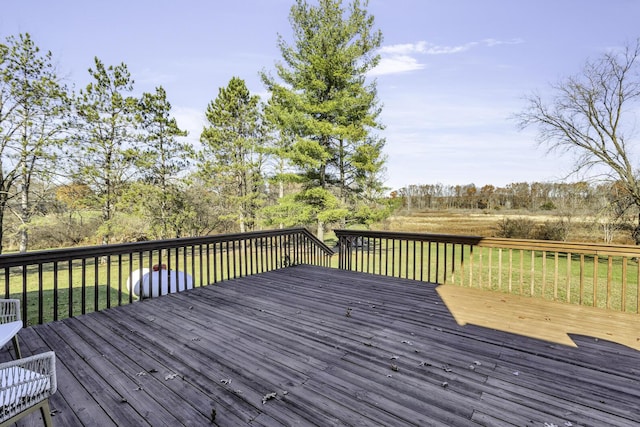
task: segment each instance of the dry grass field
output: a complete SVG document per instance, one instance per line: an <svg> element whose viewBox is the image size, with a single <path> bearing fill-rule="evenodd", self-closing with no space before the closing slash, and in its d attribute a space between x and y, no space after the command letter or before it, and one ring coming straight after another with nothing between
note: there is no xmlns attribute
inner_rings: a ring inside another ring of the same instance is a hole
<svg viewBox="0 0 640 427"><path fill-rule="evenodd" d="M561 216L556 213L532 213L524 211L502 211L490 212L479 210L432 210L422 211L414 210L410 212L403 210L398 212L387 220L382 227L386 231L398 231L424 233L471 235L487 237L496 237L500 228L499 224L506 219L525 218L532 221L537 225L542 225L548 222L566 221L570 227L566 241L604 243L604 233L601 226L592 218L586 215L569 217ZM613 243L624 244L633 244L628 230L620 230L615 233Z"/></svg>

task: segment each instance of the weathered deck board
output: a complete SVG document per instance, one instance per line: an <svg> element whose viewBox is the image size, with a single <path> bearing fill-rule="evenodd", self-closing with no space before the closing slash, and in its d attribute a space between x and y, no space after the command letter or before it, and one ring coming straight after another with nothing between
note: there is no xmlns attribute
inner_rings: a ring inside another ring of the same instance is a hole
<svg viewBox="0 0 640 427"><path fill-rule="evenodd" d="M622 345L586 336L572 336L577 348L471 324L461 326L432 284L318 267L298 266L222 283L23 330L20 334L25 354L53 349L58 359L59 390L50 401L58 425L251 426L309 425L532 426L556 425L627 426L640 425L640 351ZM492 307L497 318L508 322L523 315L521 306L510 311L508 302ZM496 295L477 294L477 301L463 301L465 310L487 310L487 301ZM562 318L561 313L537 304L525 316ZM20 422L21 426L40 425L37 413ZM0 352L1 360L11 357L8 351ZM263 402L263 398L274 391L277 396ZM591 326L599 324L589 312ZM570 314L579 323L579 312ZM530 322L534 330L541 322Z"/></svg>

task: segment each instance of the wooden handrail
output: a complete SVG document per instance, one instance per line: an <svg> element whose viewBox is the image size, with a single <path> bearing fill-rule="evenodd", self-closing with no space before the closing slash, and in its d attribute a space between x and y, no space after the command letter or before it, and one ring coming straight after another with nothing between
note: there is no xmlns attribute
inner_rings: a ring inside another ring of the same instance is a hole
<svg viewBox="0 0 640 427"><path fill-rule="evenodd" d="M71 248L0 255L0 286L4 285L4 298L19 298L22 303L22 318L25 324L35 324L129 303L134 301L133 291L138 288L143 296L141 280L149 280L143 284L150 289L155 285L159 293L176 291L190 285L203 286L225 280L259 273L298 264L330 265L333 251L305 228L294 228L262 231L96 246ZM156 266L174 272L144 276Z"/></svg>
<svg viewBox="0 0 640 427"><path fill-rule="evenodd" d="M400 277L437 283L446 283L512 292L519 294L630 312L640 313L640 246L498 238L475 236L354 230L335 230L339 242L339 268Z"/></svg>

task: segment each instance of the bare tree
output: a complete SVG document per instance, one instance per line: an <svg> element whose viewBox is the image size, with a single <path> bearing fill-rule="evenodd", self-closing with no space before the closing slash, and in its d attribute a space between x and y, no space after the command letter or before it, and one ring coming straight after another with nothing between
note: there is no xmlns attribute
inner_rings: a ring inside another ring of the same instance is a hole
<svg viewBox="0 0 640 427"><path fill-rule="evenodd" d="M56 75L51 52L42 53L28 33L7 37L6 45L0 44L0 252L2 251L3 219L7 208L12 209L21 224L19 231L21 252L26 252L28 248L28 231L32 224L32 218L38 208L36 200L40 195L33 184L37 181L46 182L55 174L57 157L56 153L63 140L63 134L67 130L63 119L68 111L68 97L67 90ZM20 199L14 210L8 204L9 200L14 198Z"/></svg>
<svg viewBox="0 0 640 427"><path fill-rule="evenodd" d="M640 70L638 62L640 53L640 38L632 45L627 45L624 49L605 53L597 59L587 61L582 72L552 86L554 94L551 100L544 100L537 93L527 97L528 108L516 116L520 128L537 126L540 143L551 151L571 152L577 155L574 172L596 171L608 180L619 182L636 207L640 209L640 180L638 175L637 160L630 149L635 124L634 109L640 97ZM638 224L633 234L636 243L640 245L640 214Z"/></svg>

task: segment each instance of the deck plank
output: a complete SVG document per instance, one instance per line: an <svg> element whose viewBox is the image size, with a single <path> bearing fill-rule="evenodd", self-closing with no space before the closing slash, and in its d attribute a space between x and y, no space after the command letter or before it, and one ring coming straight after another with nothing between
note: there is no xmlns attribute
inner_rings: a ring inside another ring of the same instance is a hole
<svg viewBox="0 0 640 427"><path fill-rule="evenodd" d="M528 324L533 334L517 334L468 322L461 325L435 285L415 281L309 266L297 266L199 288L23 330L20 335L26 355L53 349L58 357L59 391L50 399L60 425L225 425L278 426L282 425L441 426L499 426L588 425L634 426L640 418L640 351L602 338L602 331L572 336L572 347L554 341L538 329L548 327L545 310L559 310L539 303L515 310L522 301L500 301L501 296L478 293L462 298L461 305L470 315ZM579 322L579 313L571 308L571 316L552 311L566 326L569 317ZM38 413L21 420L20 426L38 425ZM594 312L588 311L590 328L598 326ZM0 361L11 357L9 352L2 351Z"/></svg>
<svg viewBox="0 0 640 427"><path fill-rule="evenodd" d="M638 320L638 314L609 311L599 308L558 302L524 296L507 294L499 292L489 292L476 288L447 285L438 287L438 292L460 324L473 323L478 325L526 335L568 345L575 345L568 334L587 335L600 339L616 342L640 350L640 324ZM477 309L478 305L482 306L482 310Z"/></svg>

